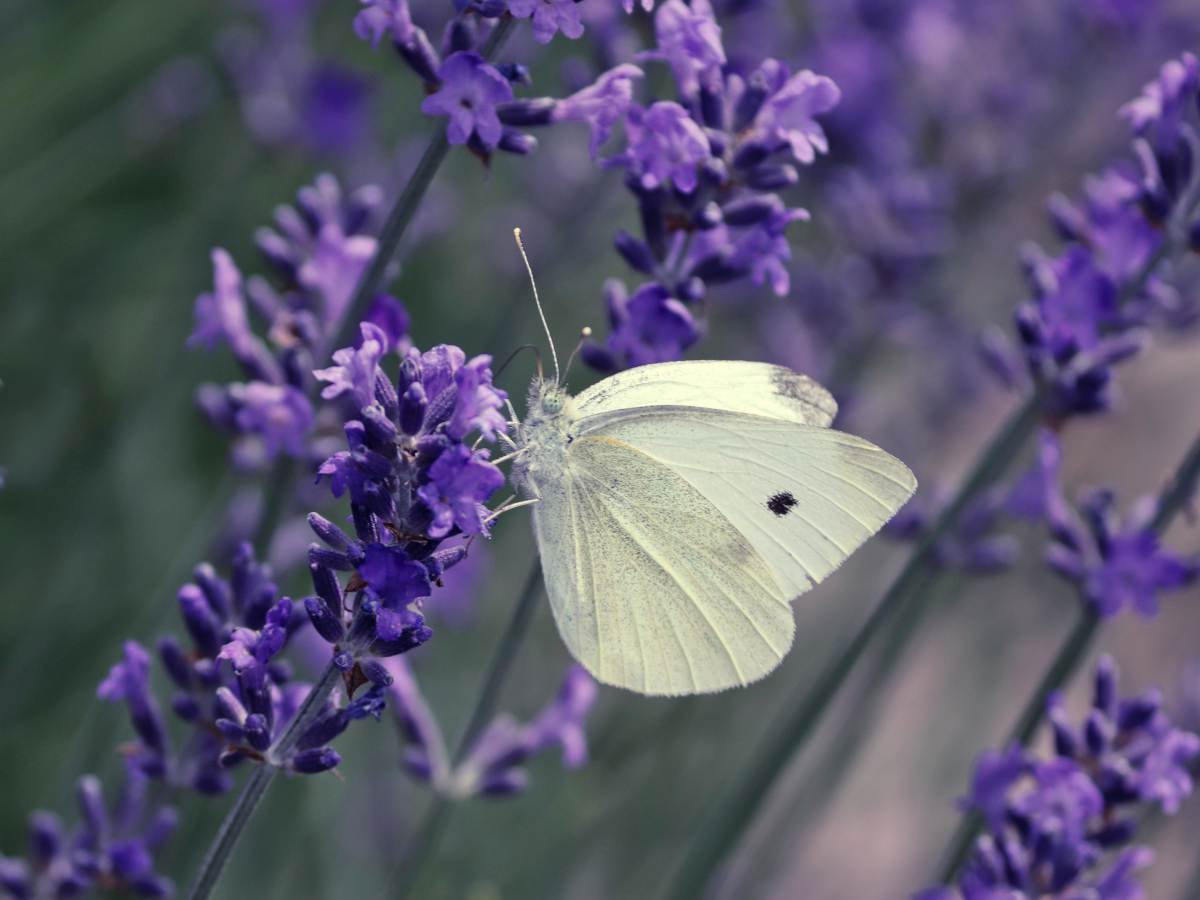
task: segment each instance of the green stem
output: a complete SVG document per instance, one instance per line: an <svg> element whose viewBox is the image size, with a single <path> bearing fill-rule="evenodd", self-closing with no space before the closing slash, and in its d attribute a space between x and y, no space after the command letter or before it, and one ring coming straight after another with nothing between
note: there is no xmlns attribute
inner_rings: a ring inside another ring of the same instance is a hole
<svg viewBox="0 0 1200 900"><path fill-rule="evenodd" d="M948 505L941 511L912 552L904 566L847 647L826 667L805 701L789 715L785 715L756 752L738 782L727 791L689 846L666 896L688 900L699 896L715 869L740 840L772 785L804 745L833 703L854 668L877 635L903 611L906 615L918 614L921 604L909 603L915 588L923 583L936 545L956 524L961 514L989 485L1002 476L1039 420L1041 397L1033 392L1012 412L976 462Z"/></svg>
<svg viewBox="0 0 1200 900"><path fill-rule="evenodd" d="M499 697L519 649L528 633L535 609L541 583L541 563L535 560L527 576L521 593L482 680L482 685L471 714L454 752L451 780L494 714ZM446 827L451 810L450 799L443 790L434 795L426 814L398 865L395 888L390 892L394 900L401 900L409 895L421 877L424 863L435 853Z"/></svg>
<svg viewBox="0 0 1200 900"><path fill-rule="evenodd" d="M257 765L220 827L203 860L187 896L191 900L204 900L209 897L216 885L245 827L253 815L279 769L277 764L285 759L304 731L320 713L333 688L340 680L341 672L331 662L313 686L282 736L266 753L267 762Z"/></svg>
<svg viewBox="0 0 1200 900"><path fill-rule="evenodd" d="M377 250L359 283L348 306L336 339L330 349L346 346L353 341L360 321L382 282L396 250L448 151L447 126L442 124L427 146L413 173L389 214L379 235ZM491 60L500 49L514 25L512 17L502 17L479 52L485 60Z"/></svg>
<svg viewBox="0 0 1200 900"><path fill-rule="evenodd" d="M1098 631L1101 620L1094 607L1088 604L1067 636L1036 689L1027 702L1011 732L1008 743L1029 744L1044 715L1047 698L1068 683L1077 671ZM1196 438L1159 497L1156 514L1150 527L1160 534L1166 530L1191 496L1195 494L1200 476L1200 437ZM983 824L982 817L975 811L963 817L949 844L940 868L939 883L948 884L952 882L966 859Z"/></svg>

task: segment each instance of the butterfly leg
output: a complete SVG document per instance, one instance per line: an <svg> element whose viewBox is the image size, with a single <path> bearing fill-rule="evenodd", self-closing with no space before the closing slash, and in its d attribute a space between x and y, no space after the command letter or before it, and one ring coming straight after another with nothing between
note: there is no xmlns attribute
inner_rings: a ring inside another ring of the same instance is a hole
<svg viewBox="0 0 1200 900"><path fill-rule="evenodd" d="M515 495L507 500L501 506L494 510L483 519L484 524L489 524L502 514L513 510L540 502L540 498L535 498L514 502Z"/></svg>

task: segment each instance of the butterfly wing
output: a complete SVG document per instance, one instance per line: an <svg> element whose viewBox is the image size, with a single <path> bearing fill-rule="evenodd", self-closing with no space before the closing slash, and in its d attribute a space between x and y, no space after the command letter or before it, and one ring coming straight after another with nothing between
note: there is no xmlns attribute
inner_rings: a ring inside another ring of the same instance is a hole
<svg viewBox="0 0 1200 900"><path fill-rule="evenodd" d="M785 597L793 598L824 579L898 511L916 489L916 479L902 462L865 440L827 428L719 409L671 405L613 410L577 422L580 437L605 437L631 446L686 483L713 506L768 565Z"/></svg>
<svg viewBox="0 0 1200 900"><path fill-rule="evenodd" d="M574 656L600 681L647 694L670 695L710 692L755 681L776 667L792 643L794 624L790 607L764 559L723 513L677 472L624 442L602 434L573 441L562 477L547 487L534 510L534 525L552 608L562 637Z"/></svg>
<svg viewBox="0 0 1200 900"><path fill-rule="evenodd" d="M633 410L667 405L690 408L717 409L827 428L836 416L837 404L827 390L810 378L784 367L758 362L701 360L660 363L633 368L602 380L574 397L578 415L589 419L594 431L610 418L619 418Z"/></svg>

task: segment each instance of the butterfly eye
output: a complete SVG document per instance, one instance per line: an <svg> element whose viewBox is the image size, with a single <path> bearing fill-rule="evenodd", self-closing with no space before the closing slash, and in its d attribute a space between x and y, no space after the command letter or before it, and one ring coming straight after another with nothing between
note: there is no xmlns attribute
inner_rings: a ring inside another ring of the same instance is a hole
<svg viewBox="0 0 1200 900"><path fill-rule="evenodd" d="M556 394L548 394L543 401L543 410L547 413L554 414L560 412L563 406L562 398Z"/></svg>

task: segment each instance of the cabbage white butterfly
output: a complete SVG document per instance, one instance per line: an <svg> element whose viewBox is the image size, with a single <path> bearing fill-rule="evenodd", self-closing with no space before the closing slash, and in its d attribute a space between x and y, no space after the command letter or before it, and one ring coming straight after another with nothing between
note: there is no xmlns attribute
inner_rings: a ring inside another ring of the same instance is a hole
<svg viewBox="0 0 1200 900"><path fill-rule="evenodd" d="M776 667L793 643L794 623L789 601L821 581L900 509L916 489L916 479L904 463L863 439L830 429L837 407L832 395L810 378L779 366L753 362L689 361L645 365L613 375L572 397L561 384L552 341L555 381L537 377L531 385L526 422L517 425L513 474L529 503L547 591L558 629L571 654L601 682L649 695L679 695L712 692L758 680ZM534 287L539 316L547 325Z"/></svg>

